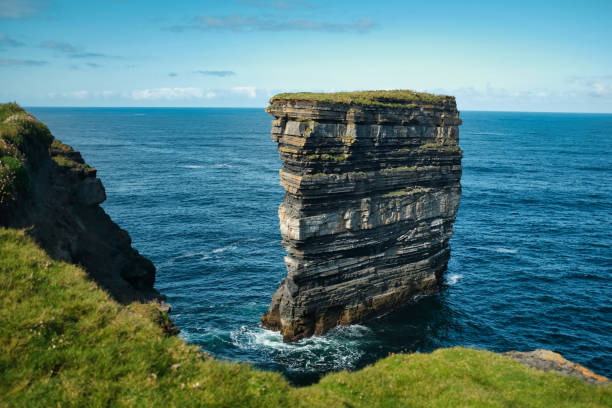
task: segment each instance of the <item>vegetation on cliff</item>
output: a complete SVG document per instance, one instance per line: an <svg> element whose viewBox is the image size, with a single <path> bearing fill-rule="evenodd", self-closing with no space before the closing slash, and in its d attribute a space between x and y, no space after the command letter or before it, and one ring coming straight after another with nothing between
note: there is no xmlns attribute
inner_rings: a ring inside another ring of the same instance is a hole
<svg viewBox="0 0 612 408"><path fill-rule="evenodd" d="M329 93L302 92L294 93L281 93L274 96L269 100L271 104L282 101L305 101L331 103L336 103L348 105L375 106L407 108L411 108L417 105L438 105L455 99L451 96L439 95L408 90L377 90L372 91L337 92Z"/></svg>
<svg viewBox="0 0 612 408"><path fill-rule="evenodd" d="M30 173L29 168L36 163L28 163L28 150L33 145L48 145L52 142L53 138L49 130L42 122L38 121L15 103L0 104L0 209L11 201L15 199L16 195L28 191L30 184Z"/></svg>
<svg viewBox="0 0 612 408"><path fill-rule="evenodd" d="M468 406L603 407L612 405L612 386L592 386L575 379L529 368L508 357L489 352L462 348L442 349L429 354L392 355L358 372L343 372L327 375L318 384L302 388L291 387L280 374L256 370L245 364L219 361L202 354L198 348L168 334L168 317L152 304L136 303L126 306L116 303L88 277L81 267L53 260L20 230L0 229L0 396L0 406L194 406L259 407L294 406L325 407Z"/></svg>

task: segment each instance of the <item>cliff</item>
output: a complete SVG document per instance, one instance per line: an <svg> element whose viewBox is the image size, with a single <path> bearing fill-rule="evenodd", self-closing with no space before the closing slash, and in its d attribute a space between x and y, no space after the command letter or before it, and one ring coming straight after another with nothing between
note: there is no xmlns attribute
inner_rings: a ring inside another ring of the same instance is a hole
<svg viewBox="0 0 612 408"><path fill-rule="evenodd" d="M263 327L281 331L286 342L321 333L335 326L361 321L413 300L415 296L436 291L450 256L449 242L461 192L461 151L458 145L458 127L461 123L454 98L406 91L369 91L325 94L301 93L276 95L266 110L273 116L272 137L277 143L283 167L280 171L280 182L287 192L278 212L286 255L287 276L273 296L269 311L262 318Z"/></svg>
<svg viewBox="0 0 612 408"><path fill-rule="evenodd" d="M155 266L132 248L128 233L115 224L99 205L106 199L105 191L100 179L96 177L96 170L85 163L80 154L53 137L46 126L15 104L0 104L0 226L20 229L25 228L29 233L53 259L83 265L91 277L121 302L158 300L163 298L153 287L155 276Z"/></svg>

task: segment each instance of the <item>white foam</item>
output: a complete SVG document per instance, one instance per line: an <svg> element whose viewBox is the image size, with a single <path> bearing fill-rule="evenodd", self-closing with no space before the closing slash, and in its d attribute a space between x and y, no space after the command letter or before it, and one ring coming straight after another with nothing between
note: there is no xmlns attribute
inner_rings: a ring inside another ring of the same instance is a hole
<svg viewBox="0 0 612 408"><path fill-rule="evenodd" d="M284 343L280 333L257 327L242 326L241 328L230 333L230 337L234 345L242 349L266 354L277 361L281 361L290 371L303 371L336 370L353 368L364 353L362 345L364 338L371 330L362 325L340 326L321 336L315 336L292 343Z"/></svg>
<svg viewBox="0 0 612 408"><path fill-rule="evenodd" d="M205 167L201 165L183 165L185 166L181 166L181 167L189 169L200 169Z"/></svg>
<svg viewBox="0 0 612 408"><path fill-rule="evenodd" d="M212 167L221 168L229 168L233 167L233 166L227 163L218 163L220 164L216 164Z"/></svg>
<svg viewBox="0 0 612 408"><path fill-rule="evenodd" d="M518 249L497 248L496 248L495 251L496 252L501 253L514 254L518 253Z"/></svg>
<svg viewBox="0 0 612 408"><path fill-rule="evenodd" d="M237 249L237 246L235 245L231 245L219 248L218 248L212 251L213 254L216 254Z"/></svg>
<svg viewBox="0 0 612 408"><path fill-rule="evenodd" d="M446 278L446 283L449 285L455 285L462 277L463 279L463 275L454 273L449 275Z"/></svg>

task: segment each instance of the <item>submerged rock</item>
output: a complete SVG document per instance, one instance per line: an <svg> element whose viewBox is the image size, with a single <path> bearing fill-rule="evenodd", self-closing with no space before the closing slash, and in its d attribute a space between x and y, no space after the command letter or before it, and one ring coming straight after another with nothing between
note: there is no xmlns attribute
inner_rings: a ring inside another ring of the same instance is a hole
<svg viewBox="0 0 612 408"><path fill-rule="evenodd" d="M286 190L285 198L278 211L286 256L287 276L273 296L269 311L262 318L263 327L281 331L284 341L294 341L304 337L323 333L336 326L361 321L412 301L416 296L436 292L450 256L449 242L461 193L461 152L458 142L460 120L454 97L419 94L408 91L375 91L331 94L280 94L273 98L267 110L273 116L272 137L277 143L283 167L280 171L281 184Z"/></svg>

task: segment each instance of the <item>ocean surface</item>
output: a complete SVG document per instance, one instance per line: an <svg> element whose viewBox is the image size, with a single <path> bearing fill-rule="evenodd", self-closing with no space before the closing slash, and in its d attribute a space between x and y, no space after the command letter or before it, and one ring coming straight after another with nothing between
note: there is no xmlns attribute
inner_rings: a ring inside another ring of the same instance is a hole
<svg viewBox="0 0 612 408"><path fill-rule="evenodd" d="M307 339L296 344L284 344L279 334L260 328L259 321L285 273L277 213L283 195L278 173L281 163L269 134L271 118L261 109L208 109L30 108L32 112L49 126L55 136L81 152L88 163L96 167L109 195L103 206L113 219L131 234L134 247L154 262L158 269L156 286L173 306L172 316L182 331L180 336L220 359L247 361L262 369L282 371L294 384L308 384L329 371L360 368L394 352L426 352L442 347L460 345L497 351L551 349L610 378L612 371L612 115L480 112L461 112L460 145L463 150L463 194L452 240L452 255L442 291L395 312L365 323L336 329L324 336Z"/></svg>

